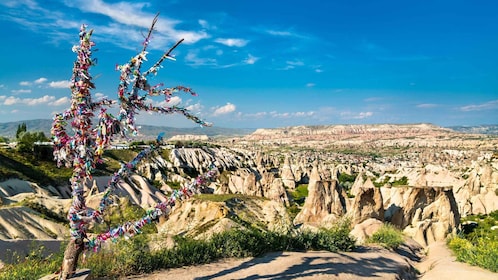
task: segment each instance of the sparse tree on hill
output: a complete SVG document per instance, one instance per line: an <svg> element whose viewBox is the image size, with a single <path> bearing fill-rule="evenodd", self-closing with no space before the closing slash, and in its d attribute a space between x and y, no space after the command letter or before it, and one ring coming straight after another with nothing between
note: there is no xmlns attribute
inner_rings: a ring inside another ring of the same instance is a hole
<svg viewBox="0 0 498 280"><path fill-rule="evenodd" d="M144 157L159 146L160 136L156 144L138 154L131 162L124 164L120 170L115 173L108 185L98 209L91 211L85 206L84 185L91 177L92 172L98 163L102 161L103 152L107 148L114 136L119 135L127 137L138 133L135 123L135 116L139 111L156 112L166 114L179 113L202 126L209 125L184 108L176 106L164 107L154 106L147 97L164 95L167 102L175 92L184 92L195 95L191 89L183 86L163 88L162 84L149 85L148 76L156 74L165 59L174 59L171 53L183 40L178 41L173 47L163 54L161 58L146 71L142 71L142 65L146 58L148 45L157 20L156 15L145 38L142 50L126 64L116 67L120 74L117 101L105 99L94 101L90 90L96 89L89 69L97 63L92 56L92 50L95 44L91 39L92 30L87 30L85 24L81 27L79 35L79 44L73 47L73 51L78 55L74 64L71 82L71 101L70 108L64 112L55 115L51 131L54 147L54 156L59 166L64 165L74 169L70 182L72 189L73 202L68 214L70 229L71 239L66 249L59 279L67 279L75 272L80 254L85 250L91 249L96 250L102 242L122 236L129 236L138 233L143 224L155 219L174 203L175 195L171 200L161 204L140 221L125 224L115 229L91 238L86 234L90 222L101 222L104 208L111 203L109 195L121 177L126 175ZM106 108L117 103L119 107L119 114L115 117L106 111ZM184 189L178 196L192 194L192 189ZM71 135L66 131L66 126L69 121L73 131ZM197 184L205 183L206 177L196 180Z"/></svg>
<svg viewBox="0 0 498 280"><path fill-rule="evenodd" d="M19 139L22 133L25 133L27 130L26 124L24 122L21 124L19 124L16 132L16 139Z"/></svg>

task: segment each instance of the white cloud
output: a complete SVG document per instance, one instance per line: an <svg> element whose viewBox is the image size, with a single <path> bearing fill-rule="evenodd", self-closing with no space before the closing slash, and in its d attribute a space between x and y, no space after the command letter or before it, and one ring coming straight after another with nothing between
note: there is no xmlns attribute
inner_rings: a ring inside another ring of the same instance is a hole
<svg viewBox="0 0 498 280"><path fill-rule="evenodd" d="M97 99L101 99L106 98L108 97L103 94L104 93L99 92L97 93L95 93L95 98Z"/></svg>
<svg viewBox="0 0 498 280"><path fill-rule="evenodd" d="M307 82L306 87L313 87L317 84L313 83L308 83Z"/></svg>
<svg viewBox="0 0 498 280"><path fill-rule="evenodd" d="M31 93L33 91L30 89L21 89L19 90L12 90L10 91L14 94Z"/></svg>
<svg viewBox="0 0 498 280"><path fill-rule="evenodd" d="M43 77L40 78L34 81L35 84L39 84L43 83L47 81L47 79Z"/></svg>
<svg viewBox="0 0 498 280"><path fill-rule="evenodd" d="M169 101L164 100L160 102L154 103L153 102L154 106L165 107L170 107L179 105L182 101L182 99L178 96L172 96L169 100Z"/></svg>
<svg viewBox="0 0 498 280"><path fill-rule="evenodd" d="M268 34L273 36L284 37L291 37L305 39L309 38L305 35L299 34L293 31L286 31L280 30L268 29L263 31Z"/></svg>
<svg viewBox="0 0 498 280"><path fill-rule="evenodd" d="M59 106L67 104L71 103L70 102L70 98L66 97L61 97L63 98L60 98L52 102L49 102L48 105L53 106Z"/></svg>
<svg viewBox="0 0 498 280"><path fill-rule="evenodd" d="M280 113L276 111L272 111L268 113L264 112L258 113L260 117L268 115L273 118L280 118L284 119L295 118L310 117L316 114L315 113L314 111L302 112L284 112Z"/></svg>
<svg viewBox="0 0 498 280"><path fill-rule="evenodd" d="M372 116L373 114L373 112L362 112L358 113L350 112L341 112L340 114L343 119L364 119Z"/></svg>
<svg viewBox="0 0 498 280"><path fill-rule="evenodd" d="M295 60L293 61L286 61L286 65L285 67L280 69L281 70L289 70L294 69L299 66L304 66L304 62L303 62L299 60Z"/></svg>
<svg viewBox="0 0 498 280"><path fill-rule="evenodd" d="M244 47L246 44L247 46L248 41L243 39L229 38L218 38L220 39L216 39L215 42L231 47Z"/></svg>
<svg viewBox="0 0 498 280"><path fill-rule="evenodd" d="M185 108L188 110L192 112L199 112L203 111L204 107L204 106L199 103L197 103L189 105Z"/></svg>
<svg viewBox="0 0 498 280"><path fill-rule="evenodd" d="M19 98L12 96L7 97L3 99L3 104L8 106L18 104L24 104L29 106L33 106L42 104L46 104L51 102L55 100L55 96L51 96L45 95L45 96L38 98Z"/></svg>
<svg viewBox="0 0 498 280"><path fill-rule="evenodd" d="M213 58L202 58L198 56L198 51L196 50L192 50L187 53L187 54L184 60L188 64L192 66L205 66L207 65L212 66L216 66L217 64L217 60Z"/></svg>
<svg viewBox="0 0 498 280"><path fill-rule="evenodd" d="M216 27L209 24L206 20L202 19L199 19L198 22L201 27L205 29L216 29Z"/></svg>
<svg viewBox="0 0 498 280"><path fill-rule="evenodd" d="M472 111L476 111L489 110L498 109L498 100L493 100L485 103L474 105L474 104L461 107L460 106L460 110L465 112Z"/></svg>
<svg viewBox="0 0 498 280"><path fill-rule="evenodd" d="M259 59L258 57L252 56L250 53L247 58L243 61L244 64L248 64L251 65L256 63Z"/></svg>
<svg viewBox="0 0 498 280"><path fill-rule="evenodd" d="M236 110L236 106L234 104L228 103L226 105L219 107L214 110L213 115L214 116L224 115L235 111Z"/></svg>
<svg viewBox="0 0 498 280"><path fill-rule="evenodd" d="M32 82L30 81L21 81L19 84L19 85L24 86L30 86L34 83L35 84L41 84L46 82L47 80L46 78L42 77L41 77L37 79Z"/></svg>
<svg viewBox="0 0 498 280"><path fill-rule="evenodd" d="M53 81L49 83L49 87L54 88L69 88L70 86L70 81L64 80L60 81Z"/></svg>
<svg viewBox="0 0 498 280"><path fill-rule="evenodd" d="M278 36L282 36L286 37L289 36L293 36L293 34L291 32L287 31L268 30L266 32L271 35Z"/></svg>
<svg viewBox="0 0 498 280"><path fill-rule="evenodd" d="M288 64L286 65L297 66L303 66L304 64L304 62L297 60L293 60L295 61L289 61L285 62Z"/></svg>
<svg viewBox="0 0 498 280"><path fill-rule="evenodd" d="M308 112L296 112L295 111L294 116L299 117L309 117L315 115L315 112L314 111L310 111Z"/></svg>
<svg viewBox="0 0 498 280"><path fill-rule="evenodd" d="M38 98L26 98L22 100L23 103L29 106L31 106L48 103L56 99L54 98L56 97L52 96L45 95L45 96Z"/></svg>
<svg viewBox="0 0 498 280"><path fill-rule="evenodd" d="M418 108L434 108L439 106L438 104L426 103L422 103L424 104L419 104L415 106Z"/></svg>
<svg viewBox="0 0 498 280"><path fill-rule="evenodd" d="M381 97L369 97L371 98L367 98L362 101L366 102L375 102L383 100L383 98Z"/></svg>
<svg viewBox="0 0 498 280"><path fill-rule="evenodd" d="M249 114L245 114L246 117L259 119L264 117L268 115L268 113L266 112L256 112L258 113Z"/></svg>
<svg viewBox="0 0 498 280"><path fill-rule="evenodd" d="M9 105L14 105L18 103L20 103L21 98L12 97L14 96L10 96L6 98L3 101L4 105L11 106Z"/></svg>
<svg viewBox="0 0 498 280"><path fill-rule="evenodd" d="M318 73L322 73L323 71L324 70L317 68L319 69L315 69L315 72Z"/></svg>
<svg viewBox="0 0 498 280"><path fill-rule="evenodd" d="M108 29L108 35L115 36L120 36L125 39L130 33L130 26L134 26L146 29L150 27L155 14L144 12L144 8L150 6L150 3L142 2L132 3L128 2L106 3L101 0L77 0L73 1L66 1L67 5L80 9L82 11L104 15L114 20L117 24L113 25L112 29ZM210 37L205 31L193 31L179 30L174 27L182 21L160 17L155 27L157 31L154 36L155 41L163 42L160 47L166 45L166 41L175 41L184 38L186 43L194 43L198 41ZM141 38L141 32L135 34L139 38ZM98 31L103 32L99 26ZM204 21L203 23L208 23Z"/></svg>

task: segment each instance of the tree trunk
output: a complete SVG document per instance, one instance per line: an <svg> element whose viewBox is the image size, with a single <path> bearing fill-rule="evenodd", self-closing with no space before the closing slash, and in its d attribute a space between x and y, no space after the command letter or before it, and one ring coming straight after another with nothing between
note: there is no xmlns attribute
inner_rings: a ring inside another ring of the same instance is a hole
<svg viewBox="0 0 498 280"><path fill-rule="evenodd" d="M66 248L64 253L64 257L61 270L59 280L65 280L71 277L76 271L77 266L80 254L81 254L84 248L83 239L80 238L76 239L71 239Z"/></svg>

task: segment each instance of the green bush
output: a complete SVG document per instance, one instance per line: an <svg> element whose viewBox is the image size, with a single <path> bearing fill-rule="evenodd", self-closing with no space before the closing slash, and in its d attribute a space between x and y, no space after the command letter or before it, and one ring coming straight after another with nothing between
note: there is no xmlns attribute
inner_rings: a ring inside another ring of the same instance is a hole
<svg viewBox="0 0 498 280"><path fill-rule="evenodd" d="M493 272L498 272L498 241L482 238L478 238L474 243L468 240L460 237L454 237L449 241L448 245L450 249L454 252L458 261L464 262L473 265L481 267L489 270Z"/></svg>
<svg viewBox="0 0 498 280"><path fill-rule="evenodd" d="M22 257L15 253L10 256L10 260L11 264L6 264L0 271L0 280L21 280L38 279L44 275L50 274L58 270L63 259L63 251L50 255L47 257L43 257L45 254L45 249L43 245L36 248L33 248L27 256ZM62 248L66 246L61 246Z"/></svg>
<svg viewBox="0 0 498 280"><path fill-rule="evenodd" d="M393 181L392 186L407 186L408 184L408 178L405 176L403 176L403 177L397 180Z"/></svg>
<svg viewBox="0 0 498 280"><path fill-rule="evenodd" d="M294 191L290 193L291 196L293 201L302 206L304 203L305 199L308 195L308 184L301 184L297 186Z"/></svg>
<svg viewBox="0 0 498 280"><path fill-rule="evenodd" d="M397 228L390 224L385 224L370 237L365 242L370 243L378 244L386 248L391 249L397 249L404 241L403 233Z"/></svg>
<svg viewBox="0 0 498 280"><path fill-rule="evenodd" d="M81 266L91 269L92 277L110 279L115 279L134 274L149 273L155 270L185 266L211 262L221 258L242 257L253 257L260 256L269 252L282 251L320 250L341 251L348 251L353 249L355 241L349 234L350 224L346 221L342 221L330 229L322 229L317 232L305 231L286 234L253 230L232 230L216 234L207 240L195 240L191 238L176 236L176 244L173 248L151 251L148 245L149 241L148 234L140 235L128 240L121 240L103 249L98 253L87 253ZM20 260L15 264L6 266L0 270L0 279L39 279L42 275L52 273L59 268L63 255L62 253L46 259L35 258L36 262L32 259Z"/></svg>
<svg viewBox="0 0 498 280"><path fill-rule="evenodd" d="M464 227L459 236L450 239L447 246L453 251L456 256L458 261L464 262L487 269L494 272L498 272L498 230L492 230L492 227L497 225L498 221L498 210L492 212L487 215L481 214L468 216L462 219L462 222L470 221L477 222L477 226L469 228Z"/></svg>

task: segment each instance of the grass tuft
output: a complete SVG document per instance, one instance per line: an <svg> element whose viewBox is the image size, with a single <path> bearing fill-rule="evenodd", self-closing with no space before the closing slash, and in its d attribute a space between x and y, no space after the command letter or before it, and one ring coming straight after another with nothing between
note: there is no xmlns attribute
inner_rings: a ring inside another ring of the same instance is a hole
<svg viewBox="0 0 498 280"><path fill-rule="evenodd" d="M370 237L365 242L370 243L378 244L385 248L390 249L397 249L404 241L403 233L397 228L390 224L385 224Z"/></svg>

